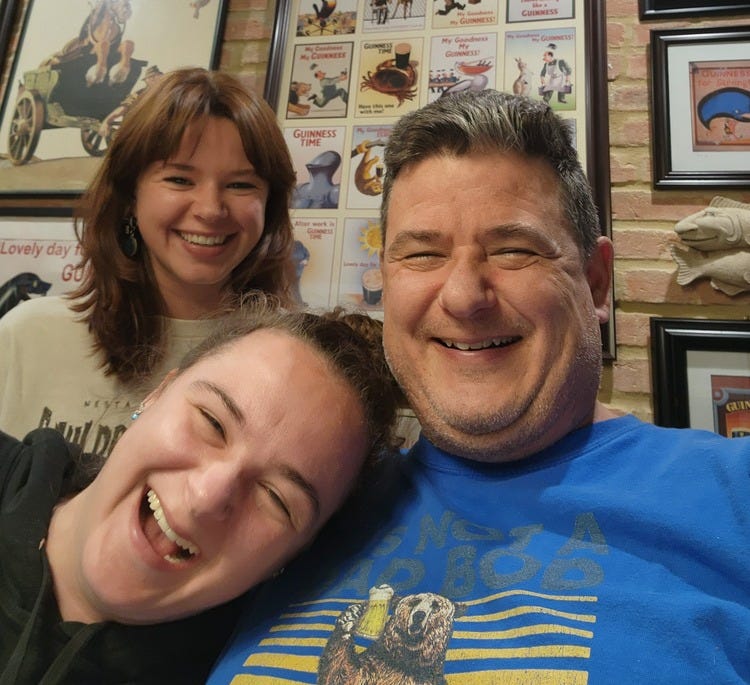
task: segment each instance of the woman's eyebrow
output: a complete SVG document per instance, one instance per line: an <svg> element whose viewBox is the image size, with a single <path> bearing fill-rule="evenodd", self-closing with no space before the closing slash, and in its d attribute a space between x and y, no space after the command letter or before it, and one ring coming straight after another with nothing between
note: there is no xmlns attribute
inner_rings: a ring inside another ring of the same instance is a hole
<svg viewBox="0 0 750 685"><path fill-rule="evenodd" d="M188 162L170 161L165 161L163 167L165 170L172 169L179 171L190 172L194 171L196 167ZM256 176L260 177L258 173L252 165L248 167L243 167L235 169L230 172L230 175L239 176Z"/></svg>
<svg viewBox="0 0 750 685"><path fill-rule="evenodd" d="M204 380L198 380L193 382L193 386L199 389L206 390L216 395L224 405L229 412L241 426L245 425L246 419L240 408L229 395L226 391L224 391L221 387L210 381Z"/></svg>

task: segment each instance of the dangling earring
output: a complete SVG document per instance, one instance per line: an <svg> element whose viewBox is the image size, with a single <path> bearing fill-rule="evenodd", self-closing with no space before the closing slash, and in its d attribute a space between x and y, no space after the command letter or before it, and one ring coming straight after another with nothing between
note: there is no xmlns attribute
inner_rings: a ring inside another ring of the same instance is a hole
<svg viewBox="0 0 750 685"><path fill-rule="evenodd" d="M126 257L132 259L136 256L139 247L138 232L138 225L136 217L132 214L122 220L122 233L120 241L121 248Z"/></svg>
<svg viewBox="0 0 750 685"><path fill-rule="evenodd" d="M140 416L144 409L144 405L142 401L141 403L136 410L132 413L130 418L134 421Z"/></svg>

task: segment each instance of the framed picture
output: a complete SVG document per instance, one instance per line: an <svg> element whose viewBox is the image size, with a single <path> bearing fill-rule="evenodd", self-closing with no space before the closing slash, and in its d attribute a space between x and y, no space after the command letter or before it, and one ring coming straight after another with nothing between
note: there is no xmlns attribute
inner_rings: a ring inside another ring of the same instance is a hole
<svg viewBox="0 0 750 685"><path fill-rule="evenodd" d="M0 77L4 69L5 60L8 50L11 31L17 2L14 0L0 0Z"/></svg>
<svg viewBox="0 0 750 685"><path fill-rule="evenodd" d="M687 18L708 15L733 14L740 14L750 11L750 4L745 0L717 0L713 2L703 0L698 2L687 0L639 0L639 12L641 20L657 19Z"/></svg>
<svg viewBox="0 0 750 685"><path fill-rule="evenodd" d="M689 427L710 430L729 437L740 437L750 435L750 320L712 320L661 318L650 319L654 416L655 423L662 426Z"/></svg>
<svg viewBox="0 0 750 685"><path fill-rule="evenodd" d="M127 108L165 72L184 66L217 67L226 0L191 3L180 0L30 0L23 17L21 33L0 111L0 215L67 215L92 177Z"/></svg>
<svg viewBox="0 0 750 685"><path fill-rule="evenodd" d="M741 187L750 184L750 26L727 28L680 29L651 32L653 131L653 184L656 189L719 187Z"/></svg>
<svg viewBox="0 0 750 685"><path fill-rule="evenodd" d="M377 288L362 285L378 271L380 179L384 171L382 152L394 123L403 114L458 90L492 88L523 94L546 102L566 120L591 184L604 234L611 233L605 0L550 0L540 4L517 0L278 0L264 96L274 107L292 154L299 184L293 207L295 234L304 263L300 278L301 298L315 307L352 304L378 312L381 306ZM614 330L612 323L602 328L604 358L614 358ZM311 189L330 189L316 200L310 197ZM557 81L547 74L558 73Z"/></svg>

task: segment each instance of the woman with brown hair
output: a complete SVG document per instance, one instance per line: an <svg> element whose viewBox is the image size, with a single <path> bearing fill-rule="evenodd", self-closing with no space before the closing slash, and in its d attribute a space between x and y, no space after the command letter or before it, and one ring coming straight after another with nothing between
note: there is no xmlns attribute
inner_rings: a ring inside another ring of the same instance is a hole
<svg viewBox="0 0 750 685"><path fill-rule="evenodd" d="M107 460L84 457L55 430L33 430L22 442L0 432L0 683L62 685L89 683L204 683L209 669L233 628L240 604L234 598L274 575L308 544L349 495L371 485L379 463L395 445L393 426L400 394L385 362L379 322L364 315L335 311L319 315L277 309L269 298L258 298L216 322L216 328L143 402Z"/></svg>
<svg viewBox="0 0 750 685"><path fill-rule="evenodd" d="M157 378L213 328L212 318L237 296L252 290L263 290L288 302L293 269L291 258L292 233L288 208L295 177L289 153L271 107L228 74L193 68L170 72L140 96L127 113L81 203L75 222L81 253L79 288L65 297L37 298L17 307L0 320L0 388L0 428L20 437L35 427L55 427L87 451L108 455L150 379Z"/></svg>

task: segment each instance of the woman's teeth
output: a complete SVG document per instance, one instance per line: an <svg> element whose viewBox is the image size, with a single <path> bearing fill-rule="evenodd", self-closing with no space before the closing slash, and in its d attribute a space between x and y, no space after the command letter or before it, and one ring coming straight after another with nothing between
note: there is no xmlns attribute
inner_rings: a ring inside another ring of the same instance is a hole
<svg viewBox="0 0 750 685"><path fill-rule="evenodd" d="M176 563L199 553L199 548L194 544L176 534L171 528L167 520L158 497L152 489L149 489L147 496L148 504L159 527L166 537L180 548L181 552L177 555L170 554L164 555L165 559L171 562Z"/></svg>
<svg viewBox="0 0 750 685"><path fill-rule="evenodd" d="M179 236L184 240L192 244L210 246L223 245L226 241L228 237L227 235L217 235L213 236L207 235L178 232Z"/></svg>

